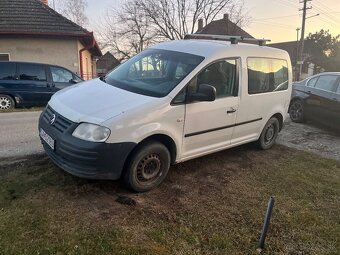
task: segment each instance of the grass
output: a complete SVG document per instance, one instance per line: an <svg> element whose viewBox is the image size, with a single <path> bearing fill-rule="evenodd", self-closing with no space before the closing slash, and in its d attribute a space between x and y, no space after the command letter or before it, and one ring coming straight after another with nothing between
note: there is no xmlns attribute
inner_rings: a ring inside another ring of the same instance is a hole
<svg viewBox="0 0 340 255"><path fill-rule="evenodd" d="M340 162L319 157L315 155L278 146L268 151L260 151L250 146L243 146L173 166L165 182L158 188L147 193L139 194L129 192L117 182L103 181L88 181L70 176L55 166L45 157L34 157L24 162L0 166L0 254L253 254L257 254L257 245L269 196L274 196L276 200L265 249L261 254L340 254ZM129 199L136 203L121 203Z"/></svg>

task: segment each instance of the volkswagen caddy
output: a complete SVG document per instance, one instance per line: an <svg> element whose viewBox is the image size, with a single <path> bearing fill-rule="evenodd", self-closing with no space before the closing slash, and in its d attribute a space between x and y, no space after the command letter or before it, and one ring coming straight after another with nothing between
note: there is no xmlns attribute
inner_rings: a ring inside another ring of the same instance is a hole
<svg viewBox="0 0 340 255"><path fill-rule="evenodd" d="M116 180L120 178L132 189L139 192L150 190L160 184L166 176L171 165L256 140L261 149L268 149L272 147L282 126L289 107L292 79L290 58L287 52L265 46L262 40L257 44L244 43L250 40L239 37L201 35L188 37L188 39L160 43L138 54L116 68L104 77L90 81L61 90L54 95L41 115L39 122L39 133L44 148L49 157L60 167L71 174L84 178Z"/></svg>

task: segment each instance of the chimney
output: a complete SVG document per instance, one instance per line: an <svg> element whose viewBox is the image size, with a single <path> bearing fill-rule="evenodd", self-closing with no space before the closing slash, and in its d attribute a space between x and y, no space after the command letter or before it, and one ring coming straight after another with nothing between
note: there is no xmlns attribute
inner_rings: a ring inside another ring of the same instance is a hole
<svg viewBox="0 0 340 255"><path fill-rule="evenodd" d="M198 20L198 31L201 31L203 28L203 19L202 18Z"/></svg>
<svg viewBox="0 0 340 255"><path fill-rule="evenodd" d="M229 21L229 14L224 14L224 17L223 17L225 21Z"/></svg>
<svg viewBox="0 0 340 255"><path fill-rule="evenodd" d="M48 5L48 0L39 0L46 5Z"/></svg>

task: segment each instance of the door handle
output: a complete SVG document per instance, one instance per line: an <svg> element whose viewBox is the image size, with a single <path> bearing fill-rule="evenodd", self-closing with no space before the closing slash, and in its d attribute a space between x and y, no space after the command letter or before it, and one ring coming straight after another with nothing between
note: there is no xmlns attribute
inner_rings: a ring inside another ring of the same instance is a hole
<svg viewBox="0 0 340 255"><path fill-rule="evenodd" d="M233 113L237 111L237 109L236 109L232 107L226 111L228 113L226 114L230 114Z"/></svg>

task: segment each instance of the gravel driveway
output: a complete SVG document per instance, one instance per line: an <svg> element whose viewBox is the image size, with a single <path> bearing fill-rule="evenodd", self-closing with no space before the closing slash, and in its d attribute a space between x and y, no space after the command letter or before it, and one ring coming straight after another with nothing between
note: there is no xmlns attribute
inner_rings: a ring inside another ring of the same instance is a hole
<svg viewBox="0 0 340 255"><path fill-rule="evenodd" d="M314 123L309 123L305 124L292 122L288 116L286 121L284 129L279 134L277 142L286 146L297 149L312 152L327 158L333 159L340 160L340 134L328 130L324 128L317 127Z"/></svg>
<svg viewBox="0 0 340 255"><path fill-rule="evenodd" d="M0 113L0 159L18 157L22 157L34 154L43 153L43 149L38 136L37 128L40 111L34 112L22 112ZM278 139L278 143L301 150L313 152L325 157L340 160L340 135L308 124L299 124L291 122L288 116L288 120L284 128L279 135Z"/></svg>

